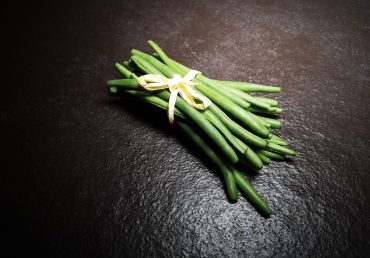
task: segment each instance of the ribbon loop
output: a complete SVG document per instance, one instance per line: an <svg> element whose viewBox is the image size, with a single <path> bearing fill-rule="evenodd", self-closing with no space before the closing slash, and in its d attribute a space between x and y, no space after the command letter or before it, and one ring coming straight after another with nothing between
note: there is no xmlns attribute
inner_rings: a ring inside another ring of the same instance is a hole
<svg viewBox="0 0 370 258"><path fill-rule="evenodd" d="M172 125L174 122L174 113L176 101L178 94L191 106L197 109L201 110L205 110L212 102L206 97L197 93L192 87L196 83L192 82L197 74L200 74L200 72L195 70L190 70L183 78L178 74L173 74L173 78L169 79L168 78L158 74L148 74L141 76L137 79L139 84L145 89L150 91L168 89L171 93L169 100L168 107L168 115L169 121Z"/></svg>

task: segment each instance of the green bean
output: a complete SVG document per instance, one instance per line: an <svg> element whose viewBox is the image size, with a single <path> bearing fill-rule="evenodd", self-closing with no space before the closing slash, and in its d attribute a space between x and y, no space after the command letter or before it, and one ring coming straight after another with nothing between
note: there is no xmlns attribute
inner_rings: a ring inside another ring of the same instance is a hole
<svg viewBox="0 0 370 258"><path fill-rule="evenodd" d="M260 108L265 110L269 110L271 107L270 105L257 99L257 98L237 89L235 89L230 87L226 87L223 85L218 83L216 83L220 85L218 86L226 90L232 92L244 100L253 105Z"/></svg>
<svg viewBox="0 0 370 258"><path fill-rule="evenodd" d="M275 139L268 139L265 141L277 144L283 146L287 146L288 144L286 142L282 142Z"/></svg>
<svg viewBox="0 0 370 258"><path fill-rule="evenodd" d="M112 94L116 94L118 91L117 87L111 86L109 88L109 92Z"/></svg>
<svg viewBox="0 0 370 258"><path fill-rule="evenodd" d="M280 153L290 155L294 155L292 156L296 155L296 152L283 146L276 144L272 142L268 142L266 148L271 149L269 150L275 151Z"/></svg>
<svg viewBox="0 0 370 258"><path fill-rule="evenodd" d="M242 154L246 152L248 147L243 147L236 141L234 136L228 130L218 119L212 112L206 110L202 112L205 116L216 128L220 130L228 141ZM145 101L154 105L164 110L168 110L168 103L165 101L149 93L141 91L131 90L126 90L125 92L135 96L139 97ZM175 109L175 114L177 117L181 117L182 119L187 120L187 119L183 113L176 108Z"/></svg>
<svg viewBox="0 0 370 258"><path fill-rule="evenodd" d="M146 74L139 69L138 68L135 64L131 59L128 60L126 60L122 62L122 64L125 68L129 69L132 73L138 73L138 76L140 76L144 74Z"/></svg>
<svg viewBox="0 0 370 258"><path fill-rule="evenodd" d="M141 57L137 55L132 55L131 58L137 67L144 72L148 74L152 73L153 74L160 74L162 73L144 59Z"/></svg>
<svg viewBox="0 0 370 258"><path fill-rule="evenodd" d="M115 67L117 70L118 71L123 75L125 79L137 79L138 77L135 73L129 70L125 67L121 65L118 62L117 64L116 62Z"/></svg>
<svg viewBox="0 0 370 258"><path fill-rule="evenodd" d="M263 168L263 164L261 160L252 148L248 148L244 156L250 163L253 167L259 170L261 170Z"/></svg>
<svg viewBox="0 0 370 258"><path fill-rule="evenodd" d="M271 139L268 139L265 141L275 143L282 146L286 146L289 144L286 141L275 135L272 135Z"/></svg>
<svg viewBox="0 0 370 258"><path fill-rule="evenodd" d="M157 97L147 92L141 91L136 82L136 86L135 87L134 80L123 79L119 79L121 80L112 80L108 81L108 85L109 85L111 89L118 89L115 87L121 87L125 89L125 93L129 93L131 95L137 96L145 101L154 105L164 110L168 110L168 103L160 98ZM183 119L187 119L183 113L176 108L174 110L175 115L182 118ZM126 82L125 81L130 83L123 83L121 82ZM117 93L115 92L117 91L113 92L111 93Z"/></svg>
<svg viewBox="0 0 370 258"><path fill-rule="evenodd" d="M225 137L234 148L238 150L241 154L244 154L248 147L244 147L244 148L237 142L232 134L228 130L218 119L213 113L207 110L205 110L201 113L225 136ZM126 90L125 92L139 97L148 102L164 110L168 110L168 103L160 98L157 97L146 92L135 90ZM175 109L175 115L182 118L183 119L187 119L183 113L176 108Z"/></svg>
<svg viewBox="0 0 370 258"><path fill-rule="evenodd" d="M256 115L252 113L250 113L253 117L267 128L271 128L271 125L266 121L260 117L259 117Z"/></svg>
<svg viewBox="0 0 370 258"><path fill-rule="evenodd" d="M152 56L159 60L160 60L160 56L155 52L151 54Z"/></svg>
<svg viewBox="0 0 370 258"><path fill-rule="evenodd" d="M236 118L241 122L250 128L256 133L261 136L269 138L270 132L262 123L255 118L253 116L249 111L245 110L239 106L234 104L233 102L226 98L224 98L211 88L206 86L207 85L199 84L195 87L215 103L221 107L230 114Z"/></svg>
<svg viewBox="0 0 370 258"><path fill-rule="evenodd" d="M230 118L216 105L211 105L207 108L214 113L219 119L230 131L233 134L244 141L245 142L257 147L261 147L262 148L267 146L267 142L259 136L255 135L242 127Z"/></svg>
<svg viewBox="0 0 370 258"><path fill-rule="evenodd" d="M204 141L201 136L198 135L194 129L184 122L179 120L176 120L177 125L194 141L199 148L203 150L203 151L219 168L222 173L224 180L227 194L230 201L234 202L238 199L238 194L236 186L235 177L230 170L230 166L226 165L213 150L213 149L208 146Z"/></svg>
<svg viewBox="0 0 370 258"><path fill-rule="evenodd" d="M210 111L209 110L205 110L201 112L208 120L209 121L222 133L225 138L233 148L239 152L240 154L244 154L246 152L247 148L243 148L235 139L234 137L224 124Z"/></svg>
<svg viewBox="0 0 370 258"><path fill-rule="evenodd" d="M283 109L274 107L274 108L275 111L269 111L261 109L256 107L250 106L248 109L248 111L255 113L266 115L277 115L281 113Z"/></svg>
<svg viewBox="0 0 370 258"><path fill-rule="evenodd" d="M182 71L185 71L186 73L190 71L191 69L184 65L168 57L167 57L171 63L173 63L176 67Z"/></svg>
<svg viewBox="0 0 370 258"><path fill-rule="evenodd" d="M129 67L131 64L129 60L124 60L122 63L124 66Z"/></svg>
<svg viewBox="0 0 370 258"><path fill-rule="evenodd" d="M270 118L261 116L254 114L254 115L263 120L270 125L271 128L277 129L281 129L282 126L280 121L275 119Z"/></svg>
<svg viewBox="0 0 370 258"><path fill-rule="evenodd" d="M280 137L276 135L272 134L271 140L274 140L279 142L284 143L287 145L287 141L286 141ZM285 144L281 144L279 145L283 145Z"/></svg>
<svg viewBox="0 0 370 258"><path fill-rule="evenodd" d="M225 89L220 87L221 88L214 88L220 95L224 95L223 96L228 98L236 104L245 109L249 108L251 104L249 103L245 100L241 98L237 95L230 91L226 90Z"/></svg>
<svg viewBox="0 0 370 258"><path fill-rule="evenodd" d="M234 176L237 187L246 195L249 200L254 206L258 210L265 216L267 217L271 215L272 211L271 209L262 197L256 191L244 177L234 168L232 172Z"/></svg>
<svg viewBox="0 0 370 258"><path fill-rule="evenodd" d="M253 83L243 82L226 81L218 80L214 80L226 86L235 88L245 92L258 92L273 93L277 93L281 92L281 88L279 87L271 86L267 86Z"/></svg>
<svg viewBox="0 0 370 258"><path fill-rule="evenodd" d="M270 106L275 107L278 105L278 101L273 99L264 97L254 96L254 98L260 101L270 105Z"/></svg>
<svg viewBox="0 0 370 258"><path fill-rule="evenodd" d="M122 74L125 78L130 78L133 73L120 64L118 63L116 63L115 66L116 70Z"/></svg>
<svg viewBox="0 0 370 258"><path fill-rule="evenodd" d="M176 107L184 113L189 117L200 127L206 132L213 141L224 153L232 164L236 163L238 161L238 157L232 147L227 143L225 139L215 127L203 116L199 112L189 105L181 98L177 98L176 103ZM161 91L155 94L166 101L169 101L170 94L168 91Z"/></svg>
<svg viewBox="0 0 370 258"><path fill-rule="evenodd" d="M268 157L273 159L280 160L284 160L285 158L285 156L279 154L266 150L259 150L259 152Z"/></svg>
<svg viewBox="0 0 370 258"><path fill-rule="evenodd" d="M164 76L168 78L172 78L176 71L174 71L168 67L168 66L152 56L149 55L145 53L135 49L132 49L131 51L131 55L139 56L143 59L144 59L163 74Z"/></svg>
<svg viewBox="0 0 370 258"><path fill-rule="evenodd" d="M108 86L124 87L125 89L129 88L132 89L137 90L141 89L138 87L140 87L137 80L135 79L117 79L115 80L111 80L107 81Z"/></svg>
<svg viewBox="0 0 370 258"><path fill-rule="evenodd" d="M159 46L151 40L149 40L148 43L153 50L158 54L163 62L164 63L173 71L180 74L183 72L180 68L175 65L176 64L171 63L169 58ZM199 74L196 76L198 77L201 75ZM187 74L190 71L186 71ZM156 59L153 57L152 57L152 58ZM184 76L184 74L181 75Z"/></svg>
<svg viewBox="0 0 370 258"><path fill-rule="evenodd" d="M257 149L256 153L260 159L261 159L264 164L270 164L271 160L270 158L266 156L258 150Z"/></svg>
<svg viewBox="0 0 370 258"><path fill-rule="evenodd" d="M251 148L238 138L234 136L235 140L244 148L247 150L244 155L243 157L251 164L253 168L261 169L263 168L263 164L262 161L255 152Z"/></svg>

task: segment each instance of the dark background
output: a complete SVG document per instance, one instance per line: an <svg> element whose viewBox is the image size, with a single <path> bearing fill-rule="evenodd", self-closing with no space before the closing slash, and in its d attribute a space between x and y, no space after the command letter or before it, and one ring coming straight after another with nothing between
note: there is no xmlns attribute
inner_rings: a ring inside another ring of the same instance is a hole
<svg viewBox="0 0 370 258"><path fill-rule="evenodd" d="M5 71L1 96L1 180L4 200L2 209L4 234L7 240L4 244L13 256L34 254L51 257L271 257L362 257L369 256L370 159L370 6L368 1L137 1L106 1L27 3L15 2L5 5ZM131 48L150 51L145 42L152 38L171 56L211 77L281 86L284 92L276 96L285 112L281 117L284 127L281 133L300 154L290 162L274 162L255 176L249 176L253 185L267 200L275 213L268 219L261 217L242 195L237 204L230 204L226 199L222 183L214 168L187 139L168 126L165 113L129 100L116 100L108 97L105 81L119 76L112 67L114 62L125 60Z"/></svg>

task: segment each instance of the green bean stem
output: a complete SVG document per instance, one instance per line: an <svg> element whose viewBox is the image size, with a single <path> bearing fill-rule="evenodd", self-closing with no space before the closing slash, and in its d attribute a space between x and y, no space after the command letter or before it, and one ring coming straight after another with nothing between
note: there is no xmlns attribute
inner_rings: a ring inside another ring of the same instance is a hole
<svg viewBox="0 0 370 258"><path fill-rule="evenodd" d="M205 111L201 112L208 120L209 121L222 133L225 138L234 149L239 153L243 155L246 152L247 148L243 148L235 139L234 137L224 124L210 111L208 110L203 110Z"/></svg>
<svg viewBox="0 0 370 258"><path fill-rule="evenodd" d="M249 94L234 88L226 87L220 83L216 83L216 85L220 85L218 86L226 91L229 91L235 94L244 100L253 105L260 108L268 111L271 110L271 106L267 103L259 100L255 97Z"/></svg>
<svg viewBox="0 0 370 258"><path fill-rule="evenodd" d="M272 142L268 142L266 148L276 152L288 155L294 155L292 156L296 155L296 152L293 150L289 149L285 147Z"/></svg>
<svg viewBox="0 0 370 258"><path fill-rule="evenodd" d="M258 150L257 149L256 153L262 161L264 164L270 164L271 160L270 158L266 156L261 152Z"/></svg>
<svg viewBox="0 0 370 258"><path fill-rule="evenodd" d="M259 169L259 170L263 168L263 163L262 161L253 149L251 148L242 141L237 137L234 136L236 141L244 148L247 149L243 157L246 159L253 168Z"/></svg>
<svg viewBox="0 0 370 258"><path fill-rule="evenodd" d="M278 105L278 101L273 99L264 97L254 96L254 98L260 101L270 105L270 106L275 107Z"/></svg>
<svg viewBox="0 0 370 258"><path fill-rule="evenodd" d="M268 157L272 159L280 160L284 160L285 158L285 156L280 154L276 153L266 150L260 150L257 152L259 152Z"/></svg>
<svg viewBox="0 0 370 258"><path fill-rule="evenodd" d="M282 125L280 121L278 120L266 117L254 114L256 116L270 125L271 128L277 129L281 129Z"/></svg>
<svg viewBox="0 0 370 258"><path fill-rule="evenodd" d="M227 195L230 201L234 202L238 199L238 194L236 186L235 177L230 170L230 166L227 166L224 161L222 161L219 157L204 141L201 136L198 135L194 129L184 122L179 120L176 120L177 125L194 141L199 148L203 150L203 151L219 168L222 173L224 179Z"/></svg>
<svg viewBox="0 0 370 258"><path fill-rule="evenodd" d="M233 169L233 173L237 187L246 195L249 200L254 206L258 210L265 216L267 217L271 215L272 211L271 209L262 197L256 191L244 177L235 169Z"/></svg>
<svg viewBox="0 0 370 258"><path fill-rule="evenodd" d="M244 82L226 81L218 80L214 80L226 86L235 88L245 92L256 92L273 93L277 93L281 92L281 88L279 87L272 86L268 86L252 83Z"/></svg>
<svg viewBox="0 0 370 258"><path fill-rule="evenodd" d="M280 137L276 135L273 134L271 138L268 140L279 142L280 142L279 146L280 145L286 146L288 144L287 141L286 141Z"/></svg>
<svg viewBox="0 0 370 258"><path fill-rule="evenodd" d="M141 57L137 55L132 55L131 58L137 67L143 71L144 72L148 74L161 74L161 72L154 67L154 66L147 62Z"/></svg>
<svg viewBox="0 0 370 258"><path fill-rule="evenodd" d="M259 114L266 115L274 116L278 115L283 111L281 110L283 109L279 108L274 107L274 109L269 111L261 109L257 107L250 106L248 109L248 111Z"/></svg>
<svg viewBox="0 0 370 258"><path fill-rule="evenodd" d="M228 129L236 136L241 139L245 142L257 147L262 147L260 148L266 147L267 143L264 139L250 132L238 124L229 117L216 105L209 105L208 109L213 112Z"/></svg>

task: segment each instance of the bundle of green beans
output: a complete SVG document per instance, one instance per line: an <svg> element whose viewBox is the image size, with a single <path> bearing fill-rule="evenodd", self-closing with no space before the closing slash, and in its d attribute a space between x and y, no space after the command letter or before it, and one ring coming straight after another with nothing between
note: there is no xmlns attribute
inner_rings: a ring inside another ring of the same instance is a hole
<svg viewBox="0 0 370 258"><path fill-rule="evenodd" d="M277 107L278 103L275 99L256 96L249 94L254 92L271 93L277 93L281 91L280 87L267 86L244 82L223 81L209 78L199 73L192 81L196 84L193 87L195 91L211 100L212 104L206 110L198 110L189 105L183 98L177 96L175 107L176 124L209 158L220 169L228 198L232 202L236 202L238 197L238 189L244 193L257 210L266 217L270 215L272 211L265 201L235 167L237 163L244 164L247 168L262 169L264 164L269 164L271 159L284 160L287 155L296 155L295 151L287 148L287 142L271 132L271 129L281 129L281 122L275 118L283 111ZM174 74L185 76L191 69L168 57L158 45L152 41L147 41L155 53L150 55L135 49L131 50L130 57L127 61L114 64L117 71L123 75L124 79L109 80L107 84L112 95L127 94L135 96L164 110L168 110L168 103L171 92L167 89L155 91L148 91L138 83L138 77L145 74L159 74L172 79Z"/></svg>

